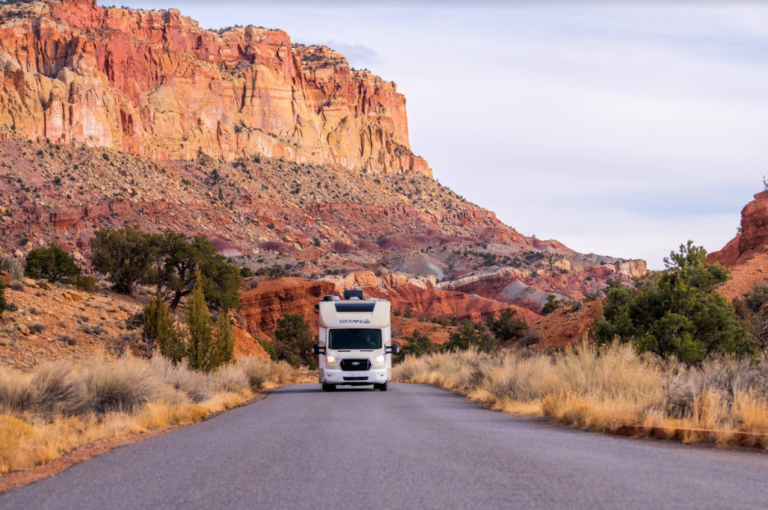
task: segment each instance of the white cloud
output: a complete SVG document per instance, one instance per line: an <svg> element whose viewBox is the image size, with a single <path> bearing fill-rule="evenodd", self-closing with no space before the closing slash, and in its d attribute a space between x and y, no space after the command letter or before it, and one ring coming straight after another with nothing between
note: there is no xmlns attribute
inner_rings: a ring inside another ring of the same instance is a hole
<svg viewBox="0 0 768 510"><path fill-rule="evenodd" d="M177 7L209 28L247 22L281 28L302 42L324 43L346 52L353 66L367 67L397 84L407 98L413 151L426 157L443 183L490 210L523 233L559 239L578 251L647 258L651 267L662 267L660 259L689 238L711 250L718 249L734 235L741 209L761 187L761 178L768 170L768 7L754 2L694 4L683 2L653 6L634 1L618 7L588 2L519 2L509 9L480 8L450 9L423 2L416 9L401 5L353 8L350 4L294 7L286 4L211 8L196 2L177 2Z"/></svg>

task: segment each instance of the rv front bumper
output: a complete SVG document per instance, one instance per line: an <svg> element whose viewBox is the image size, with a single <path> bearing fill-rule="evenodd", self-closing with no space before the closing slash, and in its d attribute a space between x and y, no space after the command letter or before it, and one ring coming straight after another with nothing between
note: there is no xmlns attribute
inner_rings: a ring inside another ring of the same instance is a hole
<svg viewBox="0 0 768 510"><path fill-rule="evenodd" d="M352 371L332 370L324 369L324 382L328 384L356 384L360 385L375 384L382 384L387 382L387 369L379 369L363 371Z"/></svg>

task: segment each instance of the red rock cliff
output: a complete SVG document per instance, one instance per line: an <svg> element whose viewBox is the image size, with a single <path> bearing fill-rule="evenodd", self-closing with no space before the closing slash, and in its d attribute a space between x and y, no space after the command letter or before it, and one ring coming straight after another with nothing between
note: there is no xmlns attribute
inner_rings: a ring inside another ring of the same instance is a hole
<svg viewBox="0 0 768 510"><path fill-rule="evenodd" d="M159 12L100 7L90 0L52 0L27 4L2 4L0 11L0 128L37 141L81 141L91 146L116 148L156 159L194 159L199 152L229 160L259 154L305 163L331 164L383 173L417 172L432 175L426 161L412 154L409 145L405 98L396 87L367 71L353 71L342 55L328 48L293 45L286 32L250 26L215 32L204 30L174 9Z"/></svg>
<svg viewBox="0 0 768 510"><path fill-rule="evenodd" d="M746 205L742 211L741 227L739 233L722 249L709 255L709 262L718 262L729 267L744 263L756 255L764 253L768 244L768 190L754 195L754 200Z"/></svg>

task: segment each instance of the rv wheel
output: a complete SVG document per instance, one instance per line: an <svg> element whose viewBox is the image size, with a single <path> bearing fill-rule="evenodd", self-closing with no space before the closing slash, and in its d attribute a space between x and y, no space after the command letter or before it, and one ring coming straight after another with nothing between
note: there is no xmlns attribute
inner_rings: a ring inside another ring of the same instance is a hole
<svg viewBox="0 0 768 510"><path fill-rule="evenodd" d="M324 383L322 385L322 390L326 392L335 391L336 387L336 385Z"/></svg>
<svg viewBox="0 0 768 510"><path fill-rule="evenodd" d="M387 391L388 387L388 382L386 382L382 384L376 384L374 385L374 389L382 391Z"/></svg>

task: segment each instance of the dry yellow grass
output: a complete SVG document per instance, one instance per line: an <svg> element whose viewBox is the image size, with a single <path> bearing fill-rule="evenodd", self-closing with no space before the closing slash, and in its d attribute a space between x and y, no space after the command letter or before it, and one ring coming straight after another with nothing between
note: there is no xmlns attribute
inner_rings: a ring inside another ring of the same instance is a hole
<svg viewBox="0 0 768 510"><path fill-rule="evenodd" d="M686 367L674 361L663 361L651 356L639 356L632 346L617 344L601 348L585 343L557 354L526 351L507 351L492 356L474 351L435 354L419 358L409 357L394 369L395 380L437 385L463 394L496 410L543 416L581 428L595 430L613 430L626 425L663 430L671 438L677 434L685 442L711 441L720 446L739 444L768 446L768 359L758 363L728 359L713 359L698 367ZM747 439L743 433L754 434Z"/></svg>
<svg viewBox="0 0 768 510"><path fill-rule="evenodd" d="M29 374L6 368L0 369L0 474L41 465L60 457L78 447L144 433L153 430L186 425L202 421L213 414L241 405L253 397L255 391L291 382L298 374L285 363L274 364L261 359L246 359L208 374L191 371L184 365L175 367L160 357L149 361L126 357L106 363L102 361L77 364L62 362L37 366Z"/></svg>

